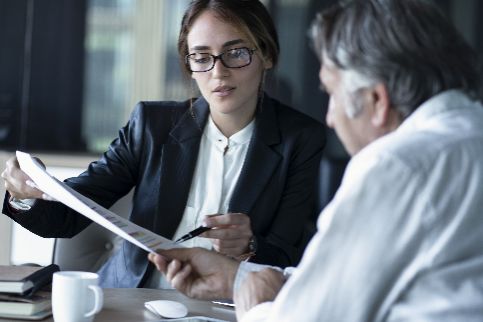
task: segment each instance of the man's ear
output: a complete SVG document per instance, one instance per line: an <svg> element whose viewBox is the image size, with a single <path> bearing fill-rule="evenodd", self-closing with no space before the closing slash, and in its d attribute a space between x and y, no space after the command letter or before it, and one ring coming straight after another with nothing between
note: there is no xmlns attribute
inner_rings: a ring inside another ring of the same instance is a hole
<svg viewBox="0 0 483 322"><path fill-rule="evenodd" d="M388 121L390 110L391 111L389 94L386 86L381 83L377 83L372 89L372 95L371 100L372 98L373 113L371 118L371 122L373 126L381 128L386 126Z"/></svg>

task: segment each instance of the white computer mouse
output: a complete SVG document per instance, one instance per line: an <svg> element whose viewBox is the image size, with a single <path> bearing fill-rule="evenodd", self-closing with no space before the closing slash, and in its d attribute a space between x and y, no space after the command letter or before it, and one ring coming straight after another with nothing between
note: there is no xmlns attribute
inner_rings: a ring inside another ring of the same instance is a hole
<svg viewBox="0 0 483 322"><path fill-rule="evenodd" d="M188 310L186 306L179 302L168 300L156 300L150 301L144 303L145 307L154 313L163 317L168 318L180 318L184 317L188 314Z"/></svg>

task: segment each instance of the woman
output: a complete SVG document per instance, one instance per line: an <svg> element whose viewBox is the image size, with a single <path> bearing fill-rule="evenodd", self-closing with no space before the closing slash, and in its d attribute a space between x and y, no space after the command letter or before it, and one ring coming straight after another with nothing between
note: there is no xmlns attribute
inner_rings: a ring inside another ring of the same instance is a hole
<svg viewBox="0 0 483 322"><path fill-rule="evenodd" d="M313 211L314 186L322 149L325 141L322 125L264 95L262 89L265 72L277 63L279 49L277 36L271 18L263 5L257 0L194 0L183 17L178 44L178 48L183 67L196 83L202 96L185 102L141 102L135 109L128 123L100 160L91 164L86 172L65 182L72 187L107 208L135 186L131 221L168 238L177 238L203 223L215 228L187 242L185 246L199 246L213 249L228 256L281 266L295 265L304 248L303 233ZM91 221L56 202L40 200L26 213L13 212L11 203L4 204L4 213L37 234L47 237L70 237L84 229ZM100 270L101 284L105 287L163 287L159 274L148 263L145 252L129 243L125 244ZM11 198L41 198L41 192L24 184L27 178L18 168L16 160L12 158L3 174Z"/></svg>

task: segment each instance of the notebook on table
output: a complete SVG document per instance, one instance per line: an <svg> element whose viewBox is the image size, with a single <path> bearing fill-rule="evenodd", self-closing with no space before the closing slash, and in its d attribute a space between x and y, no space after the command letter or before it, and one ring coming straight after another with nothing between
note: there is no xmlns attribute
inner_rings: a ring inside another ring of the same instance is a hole
<svg viewBox="0 0 483 322"><path fill-rule="evenodd" d="M21 294L25 295L32 294L37 290L51 283L53 274L54 272L59 271L58 265L52 264L44 267L36 266L14 266L10 265L8 266L0 265L0 293L6 293Z"/></svg>
<svg viewBox="0 0 483 322"><path fill-rule="evenodd" d="M51 315L51 310L52 306L51 299L51 292L42 290L32 295L28 296L18 295L14 294L0 293L0 318L9 318L35 320L41 319Z"/></svg>

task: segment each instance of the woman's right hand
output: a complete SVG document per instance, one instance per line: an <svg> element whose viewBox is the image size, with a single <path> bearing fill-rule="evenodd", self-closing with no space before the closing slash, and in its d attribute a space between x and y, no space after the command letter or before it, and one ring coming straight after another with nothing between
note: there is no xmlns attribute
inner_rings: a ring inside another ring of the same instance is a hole
<svg viewBox="0 0 483 322"><path fill-rule="evenodd" d="M4 179L5 188L10 194L13 197L19 199L42 199L51 200L51 198L43 193L42 191L36 188L35 184L20 168L18 161L16 157L13 157L7 160L5 169L0 176Z"/></svg>

